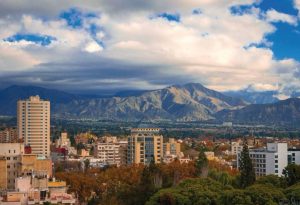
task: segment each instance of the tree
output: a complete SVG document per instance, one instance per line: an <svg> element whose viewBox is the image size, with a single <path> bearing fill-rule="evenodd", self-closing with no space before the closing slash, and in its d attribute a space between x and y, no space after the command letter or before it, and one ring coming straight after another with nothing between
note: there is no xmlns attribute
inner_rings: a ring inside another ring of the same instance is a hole
<svg viewBox="0 0 300 205"><path fill-rule="evenodd" d="M239 160L240 179L240 185L243 189L244 188L251 185L255 182L255 173L253 167L252 161L249 155L248 145L246 139L244 139L242 152L241 152Z"/></svg>
<svg viewBox="0 0 300 205"><path fill-rule="evenodd" d="M289 186L298 183L296 182L300 182L300 165L293 164L289 164L283 171L283 175L285 176L286 181Z"/></svg>
<svg viewBox="0 0 300 205"><path fill-rule="evenodd" d="M208 160L204 152L204 149L201 149L199 153L198 158L195 164L196 169L197 173L198 176L202 176L207 175L207 172Z"/></svg>

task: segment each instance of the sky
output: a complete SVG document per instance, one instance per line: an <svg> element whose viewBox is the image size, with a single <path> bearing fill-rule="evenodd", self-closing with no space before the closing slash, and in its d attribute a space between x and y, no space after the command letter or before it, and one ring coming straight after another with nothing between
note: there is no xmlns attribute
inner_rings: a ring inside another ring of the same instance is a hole
<svg viewBox="0 0 300 205"><path fill-rule="evenodd" d="M211 89L222 91L250 88L256 91L277 90L283 98L300 91L300 0L163 0L88 0L0 0L0 89L14 84L23 85L33 85L75 92L100 94L104 90L158 89L174 84L183 84L191 82L200 83Z"/></svg>

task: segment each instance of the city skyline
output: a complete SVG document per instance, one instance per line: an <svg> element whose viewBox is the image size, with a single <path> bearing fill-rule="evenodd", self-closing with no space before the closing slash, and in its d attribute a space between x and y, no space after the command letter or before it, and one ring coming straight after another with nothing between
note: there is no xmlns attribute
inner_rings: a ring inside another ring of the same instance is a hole
<svg viewBox="0 0 300 205"><path fill-rule="evenodd" d="M116 0L112 2L98 1L85 2L81 1L48 1L33 4L29 1L1 1L0 31L0 89L14 84L34 85L70 91L90 91L97 93L104 89L156 89L175 84L182 84L190 82L198 82L208 87L219 91L243 89L249 87L256 91L277 90L286 98L294 91L299 91L299 16L298 11L300 3L298 0L281 2L264 1L203 1L199 2L191 0L183 2L173 1L163 3L159 1L144 2Z"/></svg>

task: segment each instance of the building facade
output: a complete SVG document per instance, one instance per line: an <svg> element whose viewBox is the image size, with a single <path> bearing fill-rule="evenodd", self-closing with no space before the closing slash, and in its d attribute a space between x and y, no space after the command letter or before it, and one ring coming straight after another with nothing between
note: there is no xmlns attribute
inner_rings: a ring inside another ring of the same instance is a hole
<svg viewBox="0 0 300 205"><path fill-rule="evenodd" d="M163 136L159 134L160 129L154 128L136 128L131 130L131 136L128 137L127 163L129 164L140 163L145 164L149 164L152 160L156 163L160 163L162 162L163 152Z"/></svg>
<svg viewBox="0 0 300 205"><path fill-rule="evenodd" d="M19 138L23 138L25 145L30 145L33 154L36 154L41 156L50 157L50 102L45 100L41 100L39 96L32 96L26 100L19 100L17 107L17 120L18 134Z"/></svg>
<svg viewBox="0 0 300 205"><path fill-rule="evenodd" d="M279 176L282 176L282 173L284 169L288 164L288 152L287 143L267 143L267 147L263 149L250 149L249 152L250 157L252 161L255 173L257 177L272 174ZM237 162L239 167L239 161L240 153L238 153L238 158Z"/></svg>
<svg viewBox="0 0 300 205"><path fill-rule="evenodd" d="M0 143L0 155L3 158L2 165L6 164L6 173L0 173L5 177L7 182L5 187L5 185L0 185L1 187L8 189L14 189L15 183L15 178L17 178L20 174L20 165L21 155L24 154L24 145L21 143Z"/></svg>
<svg viewBox="0 0 300 205"><path fill-rule="evenodd" d="M164 155L172 155L179 156L181 153L181 144L178 142L173 138L169 138L168 142L164 143L164 147L163 148Z"/></svg>
<svg viewBox="0 0 300 205"><path fill-rule="evenodd" d="M99 142L95 144L94 149L94 156L99 159L102 163L110 165L116 165L125 164L127 160L123 158L126 157L127 141L118 141L116 137L105 137L102 142Z"/></svg>
<svg viewBox="0 0 300 205"><path fill-rule="evenodd" d="M11 143L20 141L18 139L17 129L11 128L7 128L3 130L0 130L0 143Z"/></svg>

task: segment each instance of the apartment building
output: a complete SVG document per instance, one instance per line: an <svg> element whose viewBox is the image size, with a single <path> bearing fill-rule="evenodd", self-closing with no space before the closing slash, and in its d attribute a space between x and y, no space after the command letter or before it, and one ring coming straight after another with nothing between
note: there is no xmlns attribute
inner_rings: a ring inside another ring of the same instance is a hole
<svg viewBox="0 0 300 205"><path fill-rule="evenodd" d="M271 174L282 176L283 169L288 165L288 152L287 143L267 143L267 147L262 149L250 149L249 152L250 157L252 160L253 165L256 176L263 176ZM239 165L240 153L238 153L238 167Z"/></svg>
<svg viewBox="0 0 300 205"><path fill-rule="evenodd" d="M178 142L173 138L169 138L168 142L164 143L163 146L164 144L163 151L164 155L172 155L179 156L181 153L181 144Z"/></svg>
<svg viewBox="0 0 300 205"><path fill-rule="evenodd" d="M102 141L95 144L94 149L94 157L98 158L102 163L110 165L116 165L125 164L126 162L126 158L127 141L118 141L116 137L104 137Z"/></svg>
<svg viewBox="0 0 300 205"><path fill-rule="evenodd" d="M15 183L15 178L17 178L20 174L20 165L21 155L24 154L24 145L21 143L0 143L0 155L3 159L2 160L2 166L6 165L6 173L1 173L2 176L6 178L6 185L2 184L0 186L6 189L14 189Z"/></svg>
<svg viewBox="0 0 300 205"><path fill-rule="evenodd" d="M292 148L288 149L288 164L298 164L299 166L300 162L300 149L295 148Z"/></svg>
<svg viewBox="0 0 300 205"><path fill-rule="evenodd" d="M23 138L26 145L30 145L33 154L36 154L41 156L50 157L50 102L42 99L38 96L32 96L26 100L19 100L17 107L17 120L18 134L20 138Z"/></svg>
<svg viewBox="0 0 300 205"><path fill-rule="evenodd" d="M63 147L67 148L71 146L71 145L70 141L68 137L68 133L66 132L62 132L60 138L55 141L55 144L57 148L59 147Z"/></svg>
<svg viewBox="0 0 300 205"><path fill-rule="evenodd" d="M240 152L242 151L243 147L244 146L242 146L240 141L236 141L238 142L231 142L231 153L232 155L236 155Z"/></svg>
<svg viewBox="0 0 300 205"><path fill-rule="evenodd" d="M52 161L43 157L41 158L34 154L25 154L24 148L24 144L20 143L0 143L0 188L2 189L15 190L15 179L21 176L26 175L41 175L49 177L52 176Z"/></svg>
<svg viewBox="0 0 300 205"><path fill-rule="evenodd" d="M0 143L11 143L20 141L18 139L17 129L13 128L7 128L3 130L0 130Z"/></svg>
<svg viewBox="0 0 300 205"><path fill-rule="evenodd" d="M131 136L128 137L128 141L127 160L128 164L138 163L149 164L152 160L156 163L160 163L162 162L163 152L163 136L159 134L160 129L156 128L135 128L131 130Z"/></svg>

